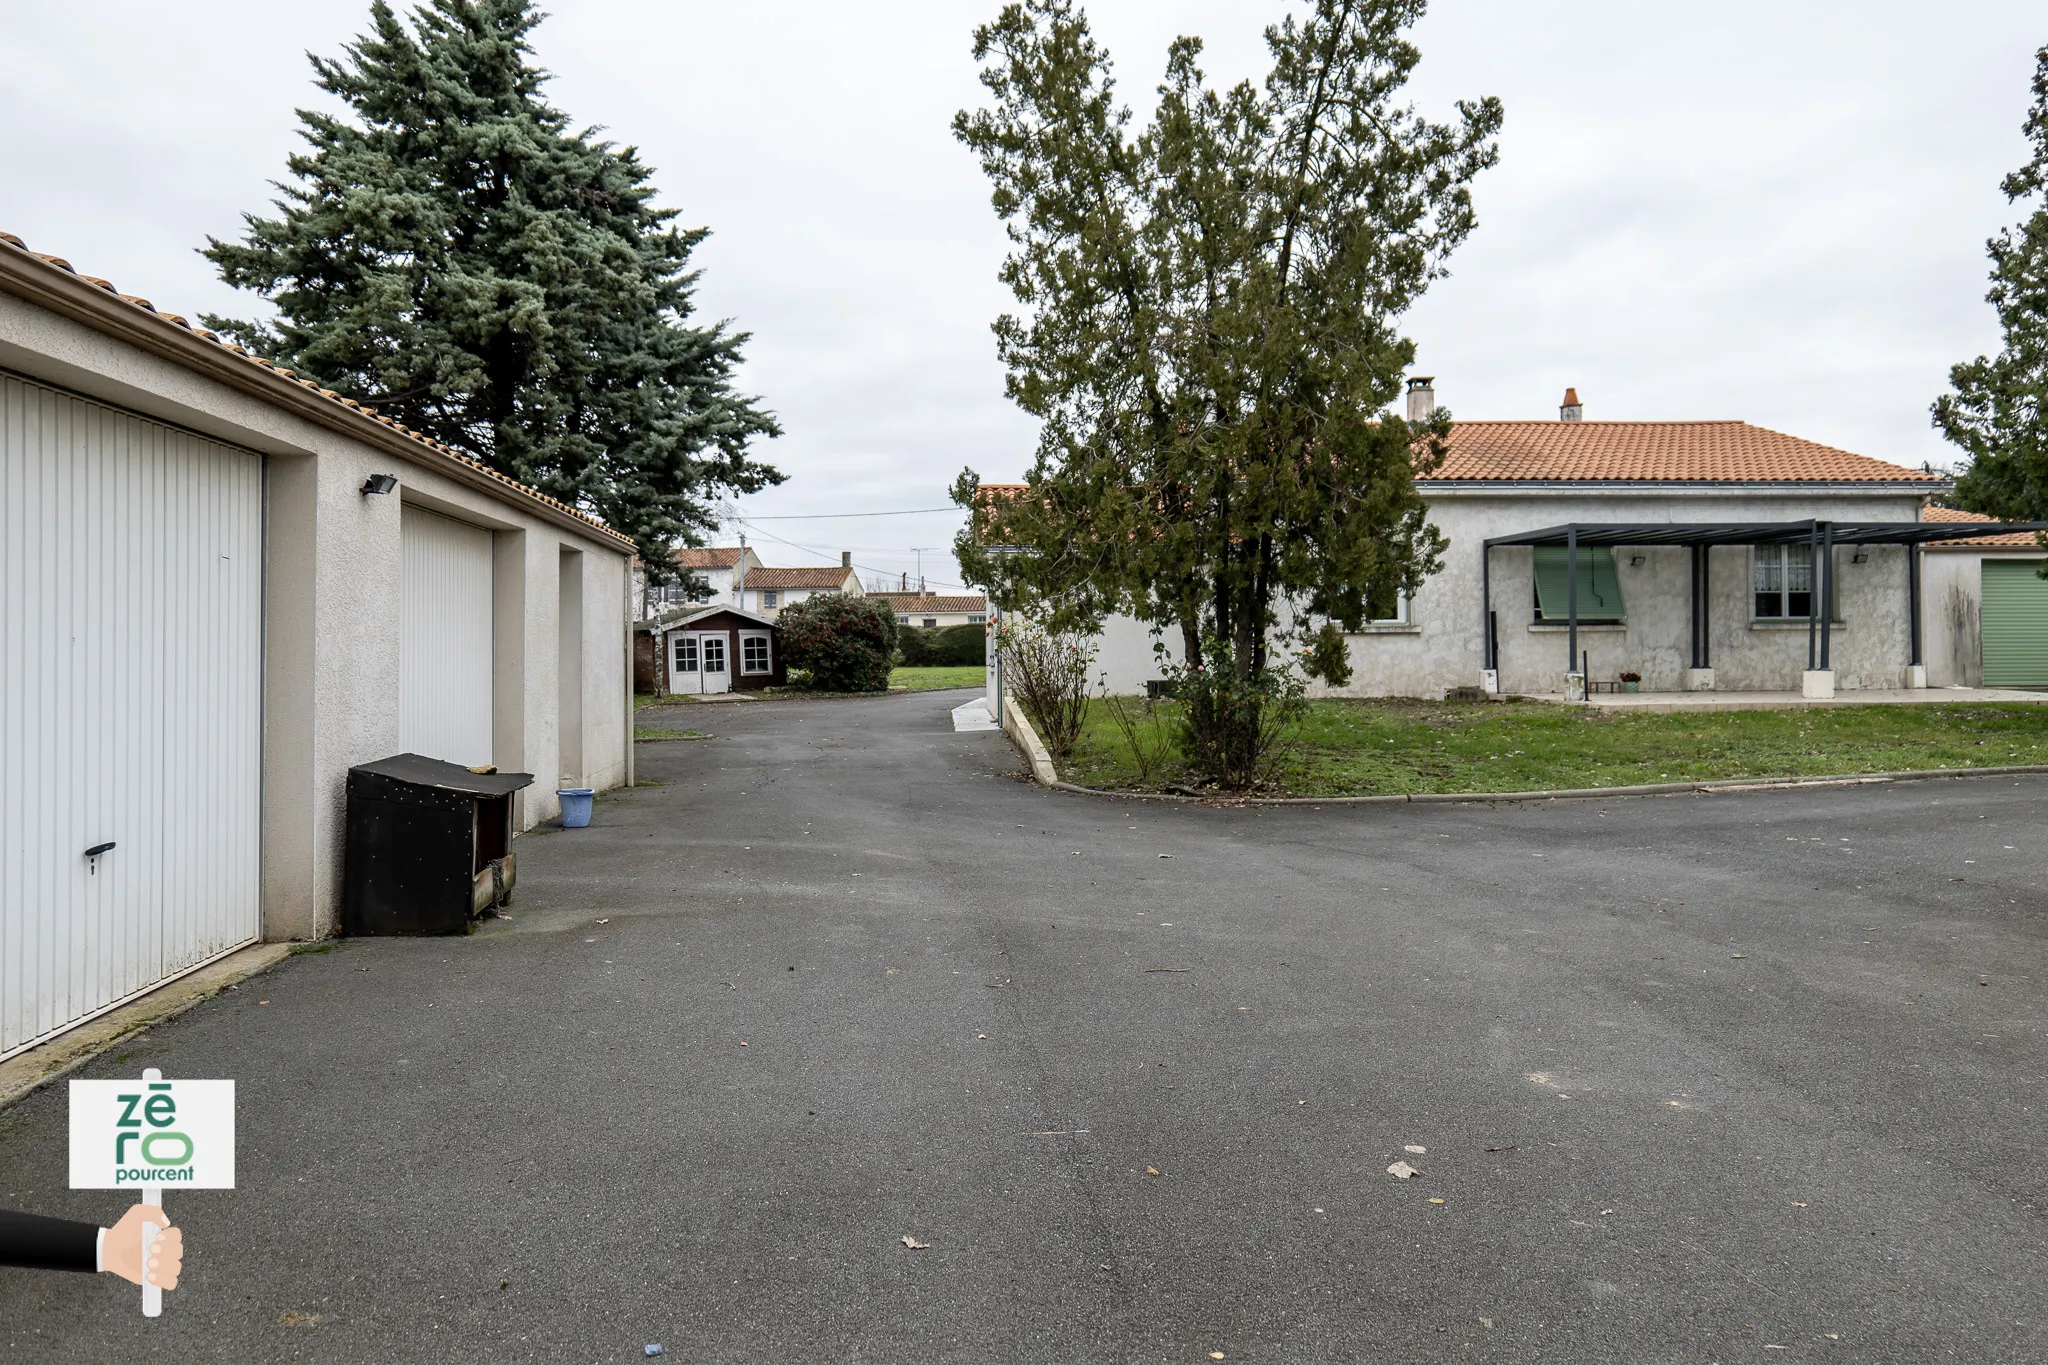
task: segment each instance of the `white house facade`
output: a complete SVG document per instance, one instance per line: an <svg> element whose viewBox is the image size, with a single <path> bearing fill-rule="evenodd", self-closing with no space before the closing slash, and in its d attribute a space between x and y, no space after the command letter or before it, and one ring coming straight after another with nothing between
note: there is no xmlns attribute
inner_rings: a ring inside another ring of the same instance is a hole
<svg viewBox="0 0 2048 1365"><path fill-rule="evenodd" d="M629 658L631 543L591 518L51 258L0 235L0 596L0 810L0 1057L256 939L316 939L335 931L342 894L344 783L349 767L403 752L536 775L514 810L518 829L556 815L558 786L610 787L631 781Z"/></svg>
<svg viewBox="0 0 2048 1365"><path fill-rule="evenodd" d="M1444 464L1417 483L1447 544L1440 569L1390 618L1348 636L1353 677L1343 688L1314 687L1315 695L1436 697L1466 686L1505 693L1570 694L1584 681L1598 690L1632 673L1643 690L1800 691L1810 695L1943 684L1969 670L1928 664L1950 646L1929 604L1956 579L1983 575L1965 549L1921 547L1966 529L1960 522L1930 523L1929 498L1947 489L1946 479L1739 422L1595 422L1582 420L1573 394L1559 420L1457 423ZM1136 693L1179 656L1178 630L1159 635L1132 618L1118 616L1103 626L1094 669L1113 692ZM2018 544L1998 547L1996 558L2022 559L2029 551ZM1833 612L1816 612L1831 591ZM1434 396L1422 389L1420 416Z"/></svg>

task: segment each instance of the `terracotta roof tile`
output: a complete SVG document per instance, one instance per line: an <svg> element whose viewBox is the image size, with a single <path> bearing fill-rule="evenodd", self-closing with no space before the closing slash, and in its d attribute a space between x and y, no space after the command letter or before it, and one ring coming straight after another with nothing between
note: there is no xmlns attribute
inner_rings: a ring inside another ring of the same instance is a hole
<svg viewBox="0 0 2048 1365"><path fill-rule="evenodd" d="M746 577L746 587L753 589L835 589L844 587L852 571L842 566L817 568L803 567L782 568L766 567L750 570Z"/></svg>
<svg viewBox="0 0 2048 1365"><path fill-rule="evenodd" d="M2041 537L2034 532L2016 532L2002 535L1949 541L1929 542L1927 548L1934 549L1954 548L1958 549L2000 547L2041 547ZM1993 522L2000 519L1986 515L1954 508L1930 506L1923 509L1922 520L1928 522L1973 523Z"/></svg>
<svg viewBox="0 0 2048 1365"><path fill-rule="evenodd" d="M1718 421L1642 422L1487 421L1454 423L1444 466L1427 476L1423 483L1520 481L1563 482L1865 483L1870 482L1941 484L1945 476L1924 473L1734 420Z"/></svg>
<svg viewBox="0 0 2048 1365"><path fill-rule="evenodd" d="M866 594L872 598L888 603L891 610L901 614L935 613L985 613L987 609L986 597L981 595L956 595L952 596L881 592Z"/></svg>
<svg viewBox="0 0 2048 1365"><path fill-rule="evenodd" d="M426 447L477 472L523 496L567 514L609 536L622 540L628 539L591 514L504 475L482 461L412 431L383 414L323 389L312 381L298 377L295 372L254 355L202 328L194 328L184 316L159 310L147 299L122 293L105 279L84 275L63 258L30 250L20 237L0 231L0 242L35 260L64 271L111 293L147 315L186 330L249 362L296 381L303 386L326 396L337 405L371 417Z"/></svg>
<svg viewBox="0 0 2048 1365"><path fill-rule="evenodd" d="M738 547L685 547L676 552L675 559L678 566L686 570L732 568L738 563L743 551Z"/></svg>

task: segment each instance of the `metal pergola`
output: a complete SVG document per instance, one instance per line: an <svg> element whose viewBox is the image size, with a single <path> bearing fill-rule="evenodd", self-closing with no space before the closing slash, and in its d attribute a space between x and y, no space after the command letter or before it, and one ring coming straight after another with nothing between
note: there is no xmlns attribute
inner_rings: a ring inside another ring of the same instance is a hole
<svg viewBox="0 0 2048 1365"><path fill-rule="evenodd" d="M1787 522L1717 523L1575 523L1485 540L1482 549L1482 616L1485 668L1496 671L1499 665L1495 615L1491 603L1491 553L1497 546L1565 547L1566 553L1568 673L1578 668L1578 547L1689 547L1692 551L1692 669L1710 668L1708 624L1709 552L1710 546L1809 544L1819 578L1817 609L1808 611L1808 669L1828 669L1835 591L1832 549L1838 545L1904 545L1912 548L1907 556L1911 665L1922 664L1919 546L1929 542L1971 539L2048 530L2048 523L1942 522L1844 522L1808 520Z"/></svg>

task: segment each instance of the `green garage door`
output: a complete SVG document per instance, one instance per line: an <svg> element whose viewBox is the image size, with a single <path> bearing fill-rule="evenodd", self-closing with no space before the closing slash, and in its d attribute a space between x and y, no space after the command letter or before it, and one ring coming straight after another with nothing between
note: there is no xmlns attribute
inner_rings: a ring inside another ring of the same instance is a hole
<svg viewBox="0 0 2048 1365"><path fill-rule="evenodd" d="M1988 687L2007 686L2048 687L2048 581L2038 576L2043 560L1995 560L1987 558L1982 563L1982 600L1981 613L1983 685Z"/></svg>

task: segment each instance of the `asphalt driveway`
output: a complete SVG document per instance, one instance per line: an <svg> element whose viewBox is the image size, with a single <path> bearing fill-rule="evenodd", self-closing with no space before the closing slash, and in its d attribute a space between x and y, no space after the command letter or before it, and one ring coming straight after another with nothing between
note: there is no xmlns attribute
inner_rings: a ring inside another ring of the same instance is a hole
<svg viewBox="0 0 2048 1365"><path fill-rule="evenodd" d="M232 1076L240 1085L239 1190L170 1197L187 1242L186 1281L149 1323L115 1279L0 1270L0 1356L21 1360L627 1361L654 1342L679 1361L1412 1362L2038 1361L2048 1354L2048 1167L2042 1147L2048 952L2041 778L1998 778L1604 802L1243 811L1115 802L1033 789L999 735L950 731L957 692L842 703L766 702L690 711L717 739L641 746L642 788L601 799L593 827L525 837L515 919L463 940L354 942L294 959L100 1061L90 1075ZM0 1205L112 1222L126 1196L66 1190L62 1087L0 1114Z"/></svg>

